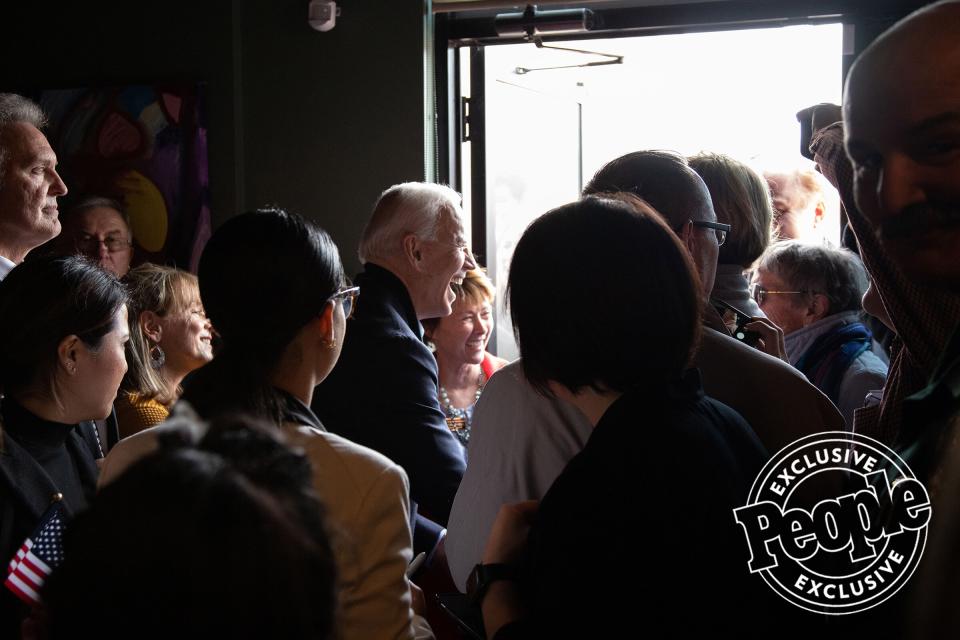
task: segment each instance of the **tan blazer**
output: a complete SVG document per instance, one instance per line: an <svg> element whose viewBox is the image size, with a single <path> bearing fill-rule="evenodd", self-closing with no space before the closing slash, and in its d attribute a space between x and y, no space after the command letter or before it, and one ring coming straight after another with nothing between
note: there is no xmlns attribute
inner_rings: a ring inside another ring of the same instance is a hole
<svg viewBox="0 0 960 640"><path fill-rule="evenodd" d="M336 435L310 427L289 424L283 426L290 444L303 449L313 466L313 487L327 508L327 523L332 539L339 577L340 609L337 622L338 637L345 640L429 638L431 634L418 619L415 631L409 583L404 572L412 557L412 538L409 523L409 500L407 476L403 469L381 454ZM119 477L126 468L157 448L157 435L171 429L189 428L197 439L202 436L196 421L170 421L136 434L119 442L109 453L102 466L98 486L103 487Z"/></svg>

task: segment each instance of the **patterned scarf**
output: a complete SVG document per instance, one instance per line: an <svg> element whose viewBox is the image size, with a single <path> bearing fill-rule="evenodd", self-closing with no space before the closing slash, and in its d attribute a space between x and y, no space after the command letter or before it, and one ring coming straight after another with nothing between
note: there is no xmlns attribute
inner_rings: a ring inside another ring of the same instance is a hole
<svg viewBox="0 0 960 640"><path fill-rule="evenodd" d="M809 381L826 394L834 404L839 406L839 393L844 374L855 359L870 348L872 343L872 334L860 321L840 326L816 339L797 362L796 368L805 374Z"/></svg>

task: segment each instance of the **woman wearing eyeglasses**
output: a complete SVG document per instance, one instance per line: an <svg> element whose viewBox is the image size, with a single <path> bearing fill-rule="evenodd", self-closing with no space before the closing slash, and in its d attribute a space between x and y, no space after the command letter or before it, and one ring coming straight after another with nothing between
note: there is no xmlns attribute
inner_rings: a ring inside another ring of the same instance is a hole
<svg viewBox="0 0 960 640"><path fill-rule="evenodd" d="M195 373L186 385L183 398L205 419L241 411L271 421L290 444L303 450L313 466L313 487L325 505L337 555L341 607L339 628L341 638L413 638L414 634L411 588L404 571L412 558L408 481L403 469L382 455L329 432L309 408L315 388L333 369L341 353L347 322L359 289L347 283L336 245L325 231L303 218L275 208L242 214L227 221L211 236L200 259L198 271L201 299L223 343L215 360ZM163 425L126 439L110 452L102 473L102 483L111 481L134 459L155 447L157 432Z"/></svg>
<svg viewBox="0 0 960 640"><path fill-rule="evenodd" d="M883 351L863 321L861 300L867 288L867 277L860 259L849 250L795 241L780 241L771 246L760 260L753 289L758 304L783 331L788 362L797 368L838 407L848 427L852 427L854 412L864 406L868 393L884 388L888 367L882 359Z"/></svg>
<svg viewBox="0 0 960 640"><path fill-rule="evenodd" d="M165 420L181 392L180 384L187 375L212 360L212 327L202 304L196 277L188 272L147 263L131 270L125 280L131 295L129 320L131 339L127 346L128 371L115 404L120 436L126 437Z"/></svg>

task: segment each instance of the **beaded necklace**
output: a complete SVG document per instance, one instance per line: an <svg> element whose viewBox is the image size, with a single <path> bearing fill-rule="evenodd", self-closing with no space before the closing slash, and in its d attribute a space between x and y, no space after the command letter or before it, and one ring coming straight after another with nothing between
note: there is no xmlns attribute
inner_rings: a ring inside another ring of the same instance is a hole
<svg viewBox="0 0 960 640"><path fill-rule="evenodd" d="M448 428L465 444L469 441L472 424L472 411L468 411L478 401L486 381L485 375L481 367L480 374L478 378L478 386L473 402L470 407L462 408L457 408L453 406L446 390L442 385L439 388L439 395L445 411Z"/></svg>

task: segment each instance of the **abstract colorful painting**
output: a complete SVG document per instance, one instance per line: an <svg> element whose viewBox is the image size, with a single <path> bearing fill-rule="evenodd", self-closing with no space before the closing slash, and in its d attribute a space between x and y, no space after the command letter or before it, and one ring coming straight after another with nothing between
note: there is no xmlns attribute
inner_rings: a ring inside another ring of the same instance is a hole
<svg viewBox="0 0 960 640"><path fill-rule="evenodd" d="M60 172L70 191L66 206L77 196L100 195L120 200L129 214L135 242L135 263L147 261L195 270L200 253L211 233L207 147L207 129L204 117L203 84L143 85L41 91L35 96L50 118L47 135L58 156Z"/></svg>

